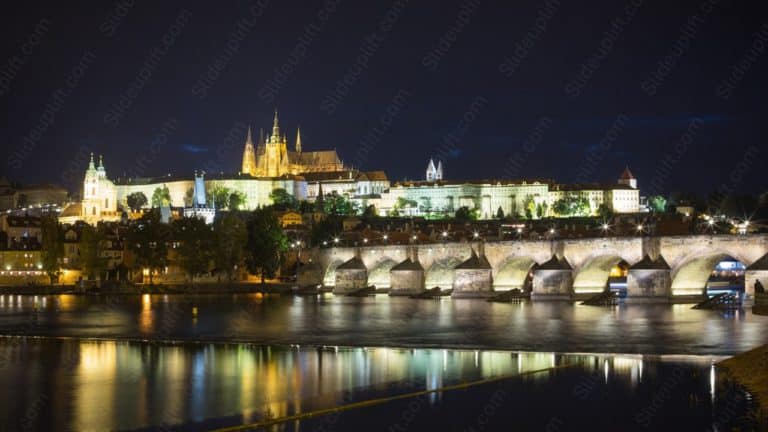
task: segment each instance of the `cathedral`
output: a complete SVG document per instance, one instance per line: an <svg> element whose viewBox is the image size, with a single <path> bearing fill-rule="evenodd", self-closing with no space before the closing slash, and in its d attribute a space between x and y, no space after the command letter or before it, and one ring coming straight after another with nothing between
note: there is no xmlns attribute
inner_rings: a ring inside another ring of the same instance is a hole
<svg viewBox="0 0 768 432"><path fill-rule="evenodd" d="M294 151L289 150L286 135L280 132L277 110L275 111L272 132L267 138L260 132L258 145L254 146L252 134L249 126L244 150L241 173L255 177L280 177L286 175L300 175L304 173L329 172L342 171L346 169L335 150L317 151L303 151L300 132L297 128L297 133Z"/></svg>

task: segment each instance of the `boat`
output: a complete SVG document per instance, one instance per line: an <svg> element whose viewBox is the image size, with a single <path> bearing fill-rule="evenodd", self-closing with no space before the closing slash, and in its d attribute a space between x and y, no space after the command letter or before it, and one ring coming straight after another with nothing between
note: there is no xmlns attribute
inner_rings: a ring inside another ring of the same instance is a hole
<svg viewBox="0 0 768 432"><path fill-rule="evenodd" d="M370 285L370 286L359 288L355 290L348 292L343 295L347 296L358 297L364 296L375 295L376 291L376 286L374 285Z"/></svg>
<svg viewBox="0 0 768 432"><path fill-rule="evenodd" d="M438 298L442 296L450 296L452 292L452 289L443 291L438 287L433 287L422 292L418 294L410 295L409 298L420 299L429 299Z"/></svg>

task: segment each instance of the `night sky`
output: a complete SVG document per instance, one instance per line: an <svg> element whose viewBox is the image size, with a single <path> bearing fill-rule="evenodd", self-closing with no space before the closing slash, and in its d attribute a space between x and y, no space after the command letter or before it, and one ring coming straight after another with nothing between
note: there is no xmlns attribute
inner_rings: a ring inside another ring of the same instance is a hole
<svg viewBox="0 0 768 432"><path fill-rule="evenodd" d="M613 182L627 164L638 178L643 194L688 191L704 194L716 188L762 192L768 184L765 179L768 57L768 9L756 1L607 1L584 6L584 2L401 1L396 3L340 0L325 1L139 2L127 1L25 3L4 9L0 45L0 140L6 156L0 174L21 183L59 183L76 192L91 152L104 155L108 176L190 174L196 169L239 171L246 124L269 129L275 107L292 146L299 125L305 150L336 149L345 162L365 170L384 169L392 180L422 178L429 156L443 157L448 179L516 177L551 178L561 182L590 181Z"/></svg>

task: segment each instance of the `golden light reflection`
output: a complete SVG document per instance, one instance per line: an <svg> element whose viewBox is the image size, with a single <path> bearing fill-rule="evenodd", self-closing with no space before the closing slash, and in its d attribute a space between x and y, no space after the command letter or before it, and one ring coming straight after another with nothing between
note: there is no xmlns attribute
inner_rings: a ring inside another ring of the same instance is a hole
<svg viewBox="0 0 768 432"><path fill-rule="evenodd" d="M86 342L80 344L80 351L79 362L75 376L77 390L75 394L75 407L74 430L98 430L111 421L115 414L113 401L115 396L117 347L115 343L109 342Z"/></svg>
<svg viewBox="0 0 768 432"><path fill-rule="evenodd" d="M152 309L151 296L148 294L142 294L142 307L139 318L139 328L142 333L150 333L153 328L154 318Z"/></svg>

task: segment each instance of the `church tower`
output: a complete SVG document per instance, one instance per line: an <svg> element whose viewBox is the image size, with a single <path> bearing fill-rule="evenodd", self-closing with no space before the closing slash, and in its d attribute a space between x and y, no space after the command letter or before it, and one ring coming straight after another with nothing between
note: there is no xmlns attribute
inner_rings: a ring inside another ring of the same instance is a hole
<svg viewBox="0 0 768 432"><path fill-rule="evenodd" d="M272 133L268 138L265 144L265 149L264 154L260 161L259 167L260 174L269 177L278 177L289 172L289 164L287 148L287 140L285 136L281 136L279 125L277 110L276 109L273 124Z"/></svg>
<svg viewBox="0 0 768 432"><path fill-rule="evenodd" d="M116 190L113 183L107 178L102 156L99 159L99 164L97 168L94 163L93 154L91 153L89 164L85 174L83 189L83 199L81 205L81 216L84 221L93 224L101 220L114 220L117 216L117 201Z"/></svg>
<svg viewBox="0 0 768 432"><path fill-rule="evenodd" d="M302 151L302 145L301 141L300 128L297 128L297 134L295 146L295 150L297 153L301 153Z"/></svg>
<svg viewBox="0 0 768 432"><path fill-rule="evenodd" d="M627 166L620 176L618 183L624 185L628 186L634 189L637 189L637 180L631 172Z"/></svg>
<svg viewBox="0 0 768 432"><path fill-rule="evenodd" d="M256 168L256 154L255 149L253 143L251 129L249 125L244 151L243 153L242 168L241 173L245 175L255 176L257 175Z"/></svg>

